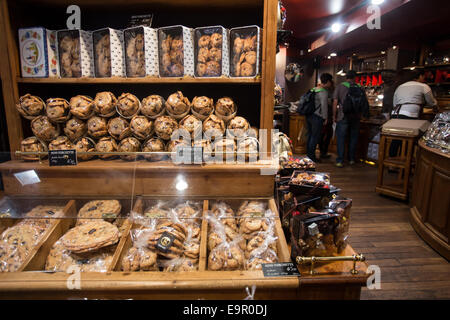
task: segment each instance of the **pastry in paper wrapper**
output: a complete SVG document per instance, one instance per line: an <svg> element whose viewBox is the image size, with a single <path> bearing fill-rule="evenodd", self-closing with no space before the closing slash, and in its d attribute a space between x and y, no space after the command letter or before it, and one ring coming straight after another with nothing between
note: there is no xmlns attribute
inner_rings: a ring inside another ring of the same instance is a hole
<svg viewBox="0 0 450 320"><path fill-rule="evenodd" d="M77 156L78 160L89 160L91 159L95 156L87 154L81 155L80 152L95 152L96 150L96 146L95 142L91 139L86 137L84 137L80 139L74 144L74 147L77 151Z"/></svg>
<svg viewBox="0 0 450 320"><path fill-rule="evenodd" d="M163 115L165 111L165 102L163 98L161 96L157 95L151 95L147 97L146 97L142 100L141 109L141 113L146 116L152 119L154 119L159 116Z"/></svg>
<svg viewBox="0 0 450 320"><path fill-rule="evenodd" d="M94 113L95 108L95 104L94 102L90 97L82 95L78 95L76 96L71 98L69 103L70 105L70 111L74 116L79 118L85 120L91 117Z"/></svg>
<svg viewBox="0 0 450 320"><path fill-rule="evenodd" d="M118 99L117 106L117 110L120 115L126 118L130 118L135 115L139 113L140 107L140 102L138 98L132 94L130 93L122 93L122 94Z"/></svg>
<svg viewBox="0 0 450 320"><path fill-rule="evenodd" d="M130 128L132 133L135 138L143 140L149 138L153 131L153 121L149 120L148 118L144 116L140 116L136 115L131 119L130 124Z"/></svg>
<svg viewBox="0 0 450 320"><path fill-rule="evenodd" d="M49 117L43 116L38 116L31 121L31 128L33 133L37 138L46 142L49 142L56 138L59 134L59 125L55 124L52 124L48 118Z"/></svg>
<svg viewBox="0 0 450 320"><path fill-rule="evenodd" d="M164 141L158 138L153 138L148 140L143 144L142 149L143 152L162 152L166 151L166 147L165 146ZM145 159L151 161L161 161L166 156L162 155L144 155Z"/></svg>
<svg viewBox="0 0 450 320"><path fill-rule="evenodd" d="M50 142L48 147L50 151L51 150L67 150L74 149L74 146L66 136L58 136L58 137Z"/></svg>
<svg viewBox="0 0 450 320"><path fill-rule="evenodd" d="M176 120L173 117L169 116L161 116L156 119L154 124L155 130L156 135L160 138L164 140L170 140L172 135L177 128L178 130L178 124Z"/></svg>
<svg viewBox="0 0 450 320"><path fill-rule="evenodd" d="M46 114L50 121L57 122L59 123L67 121L70 117L70 108L69 104L66 99L60 98L49 98L46 102Z"/></svg>
<svg viewBox="0 0 450 320"><path fill-rule="evenodd" d="M75 141L79 139L84 136L87 132L88 128L86 122L80 119L74 117L67 121L63 130L65 134L71 141Z"/></svg>
<svg viewBox="0 0 450 320"><path fill-rule="evenodd" d="M248 130L249 130L250 126L248 122L245 118L238 116L237 116L230 120L227 127L228 131L232 136L237 137L242 137L247 134Z"/></svg>
<svg viewBox="0 0 450 320"><path fill-rule="evenodd" d="M47 147L44 142L41 141L37 138L33 136L22 140L21 145L21 151L24 152L43 152L47 151ZM24 160L27 160L32 161L41 159L45 157L45 155L23 155L20 157Z"/></svg>
<svg viewBox="0 0 450 320"><path fill-rule="evenodd" d="M190 135L191 139L201 136L202 132L202 122L197 118L193 115L188 115L182 119L179 124L179 130L184 129Z"/></svg>
<svg viewBox="0 0 450 320"><path fill-rule="evenodd" d="M118 150L118 146L115 140L111 137L103 137L97 142L96 147L96 151L99 152L115 152ZM103 155L99 155L100 158L103 159L115 158L117 156L113 155L109 155L105 154Z"/></svg>
<svg viewBox="0 0 450 320"><path fill-rule="evenodd" d="M211 114L208 118L203 121L203 130L205 135L212 138L217 139L223 137L223 136L225 132L225 123L219 118L213 114Z"/></svg>
<svg viewBox="0 0 450 320"><path fill-rule="evenodd" d="M95 99L94 98L95 107L95 111L98 116L103 117L111 117L115 115L116 113L116 105L118 100L117 99L113 93L106 91L105 92L101 92L97 93Z"/></svg>
<svg viewBox="0 0 450 320"><path fill-rule="evenodd" d="M25 94L25 95L20 97L19 100L18 104L16 104L16 107L19 113L25 118L31 120L40 115L42 115L46 107L44 102L41 98L29 94Z"/></svg>
<svg viewBox="0 0 450 320"><path fill-rule="evenodd" d="M177 91L177 92L170 95L166 101L165 105L167 113L176 119L180 119L182 118L189 113L191 104L187 98L183 95L181 91Z"/></svg>
<svg viewBox="0 0 450 320"><path fill-rule="evenodd" d="M96 138L100 138L107 135L108 134L107 127L107 119L95 116L94 116L87 121L88 133L91 137Z"/></svg>
<svg viewBox="0 0 450 320"><path fill-rule="evenodd" d="M129 121L121 117L114 117L116 118L109 119L107 127L108 127L108 133L114 138L118 140L121 140L131 135L131 131Z"/></svg>
<svg viewBox="0 0 450 320"><path fill-rule="evenodd" d="M205 96L199 96L201 97L196 97L192 100L191 109L193 114L201 120L202 120L206 119L209 115L213 113L214 109L214 106L213 99Z"/></svg>
<svg viewBox="0 0 450 320"><path fill-rule="evenodd" d="M120 141L120 143L118 149L119 152L140 152L141 146L140 141L133 137L128 137ZM131 161L138 159L136 155L120 155L121 159Z"/></svg>

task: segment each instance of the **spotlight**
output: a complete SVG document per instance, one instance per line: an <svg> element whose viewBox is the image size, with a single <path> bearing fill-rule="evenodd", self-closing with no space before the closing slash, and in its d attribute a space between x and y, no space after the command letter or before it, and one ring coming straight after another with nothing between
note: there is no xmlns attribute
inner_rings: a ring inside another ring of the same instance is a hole
<svg viewBox="0 0 450 320"><path fill-rule="evenodd" d="M333 53L330 54L331 57L336 57L337 55L337 54L333 52Z"/></svg>
<svg viewBox="0 0 450 320"><path fill-rule="evenodd" d="M371 1L373 5L379 5L385 2L383 1L385 0L373 0Z"/></svg>
<svg viewBox="0 0 450 320"><path fill-rule="evenodd" d="M394 45L392 48L394 50L398 49L396 48L398 47Z"/></svg>
<svg viewBox="0 0 450 320"><path fill-rule="evenodd" d="M342 27L343 26L339 23L333 23L331 27L332 32L335 33L341 32L340 31Z"/></svg>

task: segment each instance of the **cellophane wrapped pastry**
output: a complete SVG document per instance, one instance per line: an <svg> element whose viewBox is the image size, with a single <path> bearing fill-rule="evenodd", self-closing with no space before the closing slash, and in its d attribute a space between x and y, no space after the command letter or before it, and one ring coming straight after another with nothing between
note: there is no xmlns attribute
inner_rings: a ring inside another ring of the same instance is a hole
<svg viewBox="0 0 450 320"><path fill-rule="evenodd" d="M118 150L118 146L115 140L111 137L102 137L104 138L100 138L96 145L96 151L99 152L115 152ZM111 159L117 157L114 155L103 154L98 156L102 159Z"/></svg>
<svg viewBox="0 0 450 320"><path fill-rule="evenodd" d="M82 66L81 59L82 61L80 46L80 40L81 36L78 30L68 30L66 31L61 31L57 33L58 41L58 50L60 71L61 77L66 78L77 78L82 76Z"/></svg>
<svg viewBox="0 0 450 320"><path fill-rule="evenodd" d="M107 122L105 118L94 116L87 121L88 133L90 136L97 139L106 136L108 133L107 126Z"/></svg>
<svg viewBox="0 0 450 320"><path fill-rule="evenodd" d="M24 152L45 152L47 151L47 147L45 143L37 138L37 137L32 136L22 140L21 145L21 151ZM40 155L23 155L20 157L24 160L30 161L34 161L45 158L47 156L43 155L39 156Z"/></svg>
<svg viewBox="0 0 450 320"><path fill-rule="evenodd" d="M96 145L94 141L88 137L83 137L74 143L74 147L77 151L77 156L78 160L88 160L93 159L94 155L85 154L81 155L80 152L95 152L96 150Z"/></svg>
<svg viewBox="0 0 450 320"><path fill-rule="evenodd" d="M191 105L187 97L184 96L181 91L177 91L169 96L165 103L167 113L175 119L177 120L181 119L187 115L190 111L190 105Z"/></svg>
<svg viewBox="0 0 450 320"><path fill-rule="evenodd" d="M58 124L52 124L48 117L44 116L38 116L31 121L31 128L34 135L39 139L44 141L45 142L49 142L56 138L59 135L60 129Z"/></svg>
<svg viewBox="0 0 450 320"><path fill-rule="evenodd" d="M191 108L192 112L197 118L201 120L205 120L208 116L212 114L214 110L214 103L212 98L209 98L205 96L201 96L199 97L195 97L192 101Z"/></svg>
<svg viewBox="0 0 450 320"><path fill-rule="evenodd" d="M145 41L144 28L141 27L137 27L124 30L125 49L126 59L126 69L127 77L146 77L145 51Z"/></svg>
<svg viewBox="0 0 450 320"><path fill-rule="evenodd" d="M194 35L195 49L194 55L195 67L196 65L195 74L196 77L213 77L228 76L229 71L227 30L220 26L212 26L210 27L203 27L195 29Z"/></svg>
<svg viewBox="0 0 450 320"><path fill-rule="evenodd" d="M154 230L149 228L142 228L138 229L133 229L131 232L131 236L133 243L132 247L130 247L122 258L121 265L122 271L159 271L157 260L157 254L156 250L149 248L147 241L149 237L153 234Z"/></svg>
<svg viewBox="0 0 450 320"><path fill-rule="evenodd" d="M46 114L49 119L53 122L62 123L66 121L70 118L70 108L69 104L66 99L60 98L49 98L46 102Z"/></svg>
<svg viewBox="0 0 450 320"><path fill-rule="evenodd" d="M191 146L190 141L189 142L186 140L180 139L176 139L168 142L167 147L167 151L172 153L171 157L175 162L178 158L177 153L178 155L178 148L187 147Z"/></svg>
<svg viewBox="0 0 450 320"><path fill-rule="evenodd" d="M133 137L128 137L121 140L118 149L119 152L140 152L141 146L140 141ZM131 161L136 160L138 156L134 155L120 155L121 159Z"/></svg>
<svg viewBox="0 0 450 320"><path fill-rule="evenodd" d="M185 75L193 75L193 71L190 71L191 67L193 69L193 61L186 61L188 59L193 60L193 44L188 42L193 41L192 37L184 37L191 34L191 29L181 26L174 26L172 27L166 27L158 29L159 51L159 68L160 76L165 77L182 77ZM189 67L189 70L185 70L185 67Z"/></svg>
<svg viewBox="0 0 450 320"><path fill-rule="evenodd" d="M192 140L202 135L202 122L197 118L193 115L187 115L180 121L179 125L179 129L182 130L186 130L186 131L191 138Z"/></svg>
<svg viewBox="0 0 450 320"><path fill-rule="evenodd" d="M165 109L165 102L164 98L158 95L151 95L146 97L142 100L141 107L141 113L151 119L155 119L160 116L164 115Z"/></svg>
<svg viewBox="0 0 450 320"><path fill-rule="evenodd" d="M107 130L110 135L114 138L118 140L121 140L131 135L131 131L129 121L121 117L114 117L116 118L109 119L107 126Z"/></svg>
<svg viewBox="0 0 450 320"><path fill-rule="evenodd" d="M117 106L117 110L119 114L123 117L128 118L130 118L139 113L140 109L140 104L141 106L139 99L134 95L130 93L123 93L118 99Z"/></svg>
<svg viewBox="0 0 450 320"><path fill-rule="evenodd" d="M143 116L136 115L131 119L130 124L130 128L131 132L135 138L142 140L145 140L149 138L153 132L153 121L149 120L147 117Z"/></svg>
<svg viewBox="0 0 450 320"><path fill-rule="evenodd" d="M215 110L215 115L224 121L227 122L233 118L234 118L237 112L237 107L234 101L229 97L224 97L222 98L221 98L216 101Z"/></svg>
<svg viewBox="0 0 450 320"><path fill-rule="evenodd" d="M158 138L152 138L147 140L147 141L143 143L142 150L144 152L162 152L166 151L166 149L164 141ZM160 161L164 159L166 155L161 155L147 154L149 155L144 155L144 158L149 161Z"/></svg>
<svg viewBox="0 0 450 320"><path fill-rule="evenodd" d="M72 141L75 141L79 139L84 136L87 132L88 128L87 129L87 124L82 120L74 117L72 118L66 122L64 130L65 135Z"/></svg>
<svg viewBox="0 0 450 320"><path fill-rule="evenodd" d="M169 116L161 116L156 119L154 124L155 130L156 135L160 138L164 140L170 140L172 135L178 128L178 124L177 122L173 117Z"/></svg>
<svg viewBox="0 0 450 320"><path fill-rule="evenodd" d="M260 46L259 42L260 34L260 29L256 26L248 26L250 27L234 28L230 30L230 44L232 47L230 60L231 64L230 73L232 77L255 77L259 71L259 54Z"/></svg>
<svg viewBox="0 0 450 320"><path fill-rule="evenodd" d="M16 104L16 108L21 115L26 119L33 120L34 118L43 114L46 108L45 102L39 97L29 94L25 94L19 98L19 102Z"/></svg>
<svg viewBox="0 0 450 320"><path fill-rule="evenodd" d="M50 151L51 150L67 150L74 149L74 146L70 140L65 136L58 136L58 137L50 142L48 147Z"/></svg>
<svg viewBox="0 0 450 320"><path fill-rule="evenodd" d="M222 138L225 132L225 125L224 121L213 114L211 114L208 118L203 121L203 131L205 135L206 136L214 139L218 139Z"/></svg>
<svg viewBox="0 0 450 320"><path fill-rule="evenodd" d="M259 143L257 139L252 137L245 137L241 139L238 139L237 144L237 155L238 161L242 161L242 160L251 162L256 161L257 161L258 157L258 155Z"/></svg>
<svg viewBox="0 0 450 320"><path fill-rule="evenodd" d="M245 259L244 253L237 243L241 240L240 239L230 242L224 242L219 245L212 250L209 254L208 259L208 269L212 271L225 271L242 270L244 269Z"/></svg>
<svg viewBox="0 0 450 320"><path fill-rule="evenodd" d="M95 108L95 113L99 116L108 118L114 116L116 113L116 109L117 99L113 93L106 91L102 92L100 92L96 94L96 96L94 100Z"/></svg>
<svg viewBox="0 0 450 320"><path fill-rule="evenodd" d="M123 31L109 28L106 28L98 30L92 32L94 57L95 75L97 77L126 77L125 66L123 36Z"/></svg>
<svg viewBox="0 0 450 320"><path fill-rule="evenodd" d="M71 98L69 103L70 105L70 111L72 115L80 119L86 120L87 119L91 117L94 113L95 108L95 104L93 99L87 96L82 95L78 95L76 96Z"/></svg>
<svg viewBox="0 0 450 320"><path fill-rule="evenodd" d="M235 159L236 145L235 140L226 138L222 138L217 140L214 143L214 150L215 156L223 157L224 161L226 159Z"/></svg>
<svg viewBox="0 0 450 320"><path fill-rule="evenodd" d="M238 116L236 116L228 122L227 129L229 134L234 137L239 138L246 136L250 127L249 123L245 118Z"/></svg>

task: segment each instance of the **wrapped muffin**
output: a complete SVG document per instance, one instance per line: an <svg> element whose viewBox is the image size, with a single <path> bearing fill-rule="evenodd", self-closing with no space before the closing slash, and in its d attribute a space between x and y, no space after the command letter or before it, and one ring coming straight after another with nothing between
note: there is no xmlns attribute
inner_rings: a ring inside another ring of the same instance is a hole
<svg viewBox="0 0 450 320"><path fill-rule="evenodd" d="M67 150L74 149L74 146L66 136L58 136L58 137L50 142L49 147L48 145L49 150Z"/></svg>
<svg viewBox="0 0 450 320"><path fill-rule="evenodd" d="M177 149L179 148L186 147L190 147L191 145L190 143L185 140L179 139L175 139L177 140L171 140L167 145L167 151L173 153L171 156L171 157L173 161L177 161L177 153L178 153Z"/></svg>
<svg viewBox="0 0 450 320"><path fill-rule="evenodd" d="M216 141L215 141L214 145L214 149L215 155L219 157L223 156L223 159L234 159L234 157L236 149L236 145L235 141L231 139L224 138Z"/></svg>
<svg viewBox="0 0 450 320"><path fill-rule="evenodd" d="M199 97L195 97L192 101L191 108L192 112L197 118L201 120L205 120L208 116L212 114L214 110L214 106L213 99L205 96L201 96Z"/></svg>
<svg viewBox="0 0 450 320"><path fill-rule="evenodd" d="M203 123L203 129L205 136L216 139L220 138L224 135L225 131L225 126L224 121L219 118L213 114L211 114Z"/></svg>
<svg viewBox="0 0 450 320"><path fill-rule="evenodd" d="M238 155L237 153L238 159L238 161L241 161L245 159L245 161L256 161L258 158L258 149L259 143L257 139L253 137L247 137L241 140L238 140L237 149Z"/></svg>
<svg viewBox="0 0 450 320"><path fill-rule="evenodd" d="M115 139L117 140L121 140L131 135L130 125L129 124L128 120L125 119L121 117L114 117L116 118L109 119L107 126L107 130L110 135Z"/></svg>
<svg viewBox="0 0 450 320"><path fill-rule="evenodd" d="M125 118L130 118L137 114L139 114L138 113L140 109L140 102L138 98L132 94L128 93L124 93L118 98L117 107L117 112L122 116Z"/></svg>
<svg viewBox="0 0 450 320"><path fill-rule="evenodd" d="M47 151L47 147L44 142L41 141L37 138L33 136L22 140L21 145L21 151L24 152L45 152ZM31 161L39 160L45 157L46 156L32 155L22 155L22 159L24 160Z"/></svg>
<svg viewBox="0 0 450 320"><path fill-rule="evenodd" d="M85 154L80 156L79 152L95 152L96 150L96 145L94 141L90 138L86 137L84 137L80 139L74 144L74 146L77 151L77 156L78 160L88 160L93 159L94 155Z"/></svg>
<svg viewBox="0 0 450 320"><path fill-rule="evenodd" d="M162 116L164 114L165 110L165 102L163 98L161 96L157 95L150 95L142 100L141 109L141 113L146 116L152 119L156 119L158 116Z"/></svg>
<svg viewBox="0 0 450 320"><path fill-rule="evenodd" d="M250 126L248 122L245 118L238 116L230 120L227 127L229 133L233 136L238 138L247 135Z"/></svg>
<svg viewBox="0 0 450 320"><path fill-rule="evenodd" d="M68 101L62 98L49 98L46 102L46 114L50 121L59 123L67 121L70 117L70 107Z"/></svg>
<svg viewBox="0 0 450 320"><path fill-rule="evenodd" d="M66 122L66 124L64 130L65 135L72 141L76 141L87 133L87 126L85 122L84 121L77 118L73 118Z"/></svg>
<svg viewBox="0 0 450 320"><path fill-rule="evenodd" d="M70 105L70 111L72 115L81 119L85 120L91 117L94 113L95 105L94 101L90 97L82 95L78 95L76 96L71 98L69 103Z"/></svg>
<svg viewBox="0 0 450 320"><path fill-rule="evenodd" d="M116 111L116 109L117 99L113 93L109 92L105 91L107 92L101 92L97 93L95 99L94 98L95 107L95 111L98 116L103 117L111 117L115 115Z"/></svg>
<svg viewBox="0 0 450 320"><path fill-rule="evenodd" d="M195 147L202 147L203 149L203 160L206 162L208 162L214 154L211 142L208 140L203 139L201 140L194 140L193 145Z"/></svg>
<svg viewBox="0 0 450 320"><path fill-rule="evenodd" d="M91 137L95 138L99 138L107 135L108 134L107 125L106 119L100 117L94 116L87 121L88 133Z"/></svg>
<svg viewBox="0 0 450 320"><path fill-rule="evenodd" d="M139 152L141 148L141 144L140 143L136 138L132 137L127 137L121 141L118 147L118 151L121 152ZM120 155L121 159L131 161L136 160L138 156L134 155Z"/></svg>
<svg viewBox="0 0 450 320"><path fill-rule="evenodd" d="M118 146L115 140L111 137L103 137L97 142L96 147L96 151L99 152L117 152L118 148ZM103 154L105 155L100 155L98 156L102 159L111 159L117 157L114 155Z"/></svg>
<svg viewBox="0 0 450 320"><path fill-rule="evenodd" d="M194 139L202 135L202 122L193 115L188 115L182 119L179 124L179 130L183 129L187 131L193 140Z"/></svg>
<svg viewBox="0 0 450 320"><path fill-rule="evenodd" d="M159 116L155 121L154 126L156 135L160 138L164 140L170 140L172 135L174 131L178 129L178 124L176 120L172 117L168 116Z"/></svg>
<svg viewBox="0 0 450 320"><path fill-rule="evenodd" d="M138 139L144 140L146 139L152 134L153 130L153 122L148 119L147 117L143 116L138 116L136 115L131 119L130 124L131 133Z"/></svg>
<svg viewBox="0 0 450 320"><path fill-rule="evenodd" d="M170 95L165 104L166 108L168 114L177 120L181 119L189 113L190 109L190 104L189 100L185 97L183 95L181 91L177 91L177 92Z"/></svg>
<svg viewBox="0 0 450 320"><path fill-rule="evenodd" d="M148 140L143 144L142 149L143 152L162 152L166 151L164 141L158 138L153 138ZM166 155L144 155L145 159L149 161L160 161L164 159Z"/></svg>
<svg viewBox="0 0 450 320"><path fill-rule="evenodd" d="M17 105L16 103L16 107L19 113L25 118L29 120L31 120L40 115L42 115L45 109L45 105L44 101L40 98L36 96L33 96L29 94L25 94L25 95L19 98L19 101Z"/></svg>
<svg viewBox="0 0 450 320"><path fill-rule="evenodd" d="M31 121L31 128L33 133L37 138L46 142L49 142L57 137L59 134L60 129L58 124L55 124L51 123L47 116L38 116Z"/></svg>
<svg viewBox="0 0 450 320"><path fill-rule="evenodd" d="M220 118L225 121L229 121L231 119L235 116L237 111L237 107L233 100L231 98L227 97L223 97L223 98L218 99L215 106L215 114Z"/></svg>

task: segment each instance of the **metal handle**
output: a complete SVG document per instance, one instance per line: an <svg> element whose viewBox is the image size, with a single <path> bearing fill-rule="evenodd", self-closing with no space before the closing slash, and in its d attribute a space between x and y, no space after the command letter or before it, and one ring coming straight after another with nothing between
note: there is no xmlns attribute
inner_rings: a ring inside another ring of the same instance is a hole
<svg viewBox="0 0 450 320"><path fill-rule="evenodd" d="M310 274L313 275L317 273L314 269L314 267L316 262L335 261L353 261L353 268L350 272L354 275L358 274L358 271L356 269L356 262L363 262L367 259L362 255L364 254L354 254L356 255L348 256L325 257L314 257L316 256L308 257L304 257L300 256L296 257L296 262L298 265L310 263L311 265L310 270Z"/></svg>

